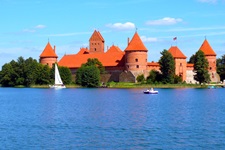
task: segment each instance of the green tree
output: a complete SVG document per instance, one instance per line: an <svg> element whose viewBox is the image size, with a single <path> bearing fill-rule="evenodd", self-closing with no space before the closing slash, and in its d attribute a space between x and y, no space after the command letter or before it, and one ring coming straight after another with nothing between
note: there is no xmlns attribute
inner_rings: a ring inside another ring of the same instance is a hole
<svg viewBox="0 0 225 150"><path fill-rule="evenodd" d="M210 81L210 77L208 71L208 63L207 59L206 59L203 51L200 50L196 52L194 62L194 73L195 71L194 79L200 83L198 84L206 83Z"/></svg>
<svg viewBox="0 0 225 150"><path fill-rule="evenodd" d="M1 83L3 87L11 87L15 86L15 79L17 75L14 70L11 64L12 63L7 63L2 66L2 70L0 72L0 83Z"/></svg>
<svg viewBox="0 0 225 150"><path fill-rule="evenodd" d="M166 83L170 83L172 84L174 83L175 67L175 62L173 57L171 53L166 50L163 50L161 53L162 55L159 61L160 69L160 70L162 74L162 82L166 84Z"/></svg>
<svg viewBox="0 0 225 150"><path fill-rule="evenodd" d="M46 65L38 64L37 69L36 67L37 71L37 75L36 84L41 85L45 85L51 83L52 83L51 80L52 79L52 80L53 82L54 78L53 79L51 77L51 70L48 65Z"/></svg>
<svg viewBox="0 0 225 150"><path fill-rule="evenodd" d="M99 70L101 74L105 73L105 68L100 61L96 58L88 58L87 63L83 64L86 66L90 66L95 65Z"/></svg>
<svg viewBox="0 0 225 150"><path fill-rule="evenodd" d="M139 82L144 83L145 79L145 78L143 74L139 75L138 75L136 79L138 83Z"/></svg>
<svg viewBox="0 0 225 150"><path fill-rule="evenodd" d="M160 82L162 79L162 75L159 71L155 70L151 70L148 77L147 78L147 82L148 84L152 84L155 83L153 84Z"/></svg>
<svg viewBox="0 0 225 150"><path fill-rule="evenodd" d="M189 63L195 64L194 63L195 59L195 55L193 54L190 58L188 62Z"/></svg>
<svg viewBox="0 0 225 150"><path fill-rule="evenodd" d="M64 84L71 84L72 80L72 74L69 68L60 66L58 67L60 74L61 78Z"/></svg>
<svg viewBox="0 0 225 150"><path fill-rule="evenodd" d="M221 56L223 57L217 59L217 65L216 63L217 67L217 72L220 76L220 80L222 81L225 80L225 55Z"/></svg>
<svg viewBox="0 0 225 150"><path fill-rule="evenodd" d="M76 81L75 79L76 84L81 85L87 87L98 87L100 82L100 73L104 73L105 71L105 69L99 61L99 60L95 58L93 59L88 59L87 63L83 64L82 65L77 71L76 74ZM95 70L97 69L98 71Z"/></svg>
<svg viewBox="0 0 225 150"><path fill-rule="evenodd" d="M82 76L81 85L85 87L98 87L100 82L99 83L100 79L100 72L98 68L96 66L92 65L93 66L85 66L83 69Z"/></svg>

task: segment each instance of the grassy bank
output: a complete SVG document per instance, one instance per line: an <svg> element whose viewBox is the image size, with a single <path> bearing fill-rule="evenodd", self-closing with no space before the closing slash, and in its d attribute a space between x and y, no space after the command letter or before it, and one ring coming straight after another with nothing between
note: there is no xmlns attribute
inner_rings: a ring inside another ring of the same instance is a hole
<svg viewBox="0 0 225 150"><path fill-rule="evenodd" d="M34 88L49 88L49 85L32 85L29 87ZM71 85L66 85L67 88L79 88L80 86L73 84L69 84Z"/></svg>
<svg viewBox="0 0 225 150"><path fill-rule="evenodd" d="M119 82L121 83L110 82L112 83L108 83L108 87L111 88L151 88L149 87L158 88L207 88L207 85L191 84L149 84L133 83L127 83Z"/></svg>
<svg viewBox="0 0 225 150"><path fill-rule="evenodd" d="M107 83L107 87L110 88L152 88L150 87L157 88L206 88L209 86L207 85L191 84L149 84L133 83L117 82L109 82L111 83ZM49 85L32 85L29 87L34 88L49 88ZM80 88L81 86L74 84L69 84L71 85L66 85L67 88ZM26 86L16 86L16 88L23 88Z"/></svg>

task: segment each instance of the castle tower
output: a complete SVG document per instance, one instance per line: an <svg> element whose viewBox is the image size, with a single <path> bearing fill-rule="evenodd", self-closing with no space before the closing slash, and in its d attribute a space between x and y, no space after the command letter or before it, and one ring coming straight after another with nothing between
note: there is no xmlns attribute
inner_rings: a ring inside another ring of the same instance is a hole
<svg viewBox="0 0 225 150"><path fill-rule="evenodd" d="M174 58L175 64L175 74L183 78L182 79L184 82L186 79L186 75L187 65L186 58L187 58L181 51L177 46L171 46L171 47L168 51L171 53Z"/></svg>
<svg viewBox="0 0 225 150"><path fill-rule="evenodd" d="M41 64L48 65L49 67L53 67L51 66L58 61L57 60L58 57L55 52L55 47L54 45L54 50L52 47L49 42L48 42L45 48L41 54L40 57L39 61Z"/></svg>
<svg viewBox="0 0 225 150"><path fill-rule="evenodd" d="M89 53L104 53L104 41L105 43L104 39L100 33L100 32L95 30L91 37L90 36L89 42L89 46L90 50Z"/></svg>
<svg viewBox="0 0 225 150"><path fill-rule="evenodd" d="M209 65L208 72L209 70L211 81L213 82L217 82L221 80L218 79L219 77L216 71L216 54L212 48L206 38L203 43L199 49L200 50L202 50L204 52L205 56L208 61Z"/></svg>
<svg viewBox="0 0 225 150"><path fill-rule="evenodd" d="M137 32L136 31L131 41L130 42L128 37L128 45L126 49L125 50L125 67L127 71L131 71L136 77L139 74L145 74L145 72L147 69L147 54L148 50L147 49L144 45L139 36Z"/></svg>

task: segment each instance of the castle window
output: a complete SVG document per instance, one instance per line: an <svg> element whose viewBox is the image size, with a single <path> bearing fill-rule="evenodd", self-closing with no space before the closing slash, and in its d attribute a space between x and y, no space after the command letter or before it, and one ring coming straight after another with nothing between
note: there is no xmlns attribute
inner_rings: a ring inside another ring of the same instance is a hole
<svg viewBox="0 0 225 150"><path fill-rule="evenodd" d="M180 66L182 66L182 63L180 63Z"/></svg>
<svg viewBox="0 0 225 150"><path fill-rule="evenodd" d="M137 65L136 68L139 68L139 65Z"/></svg>
<svg viewBox="0 0 225 150"><path fill-rule="evenodd" d="M135 61L138 62L138 59L136 57Z"/></svg>
<svg viewBox="0 0 225 150"><path fill-rule="evenodd" d="M96 51L96 48L93 49Z"/></svg>
<svg viewBox="0 0 225 150"><path fill-rule="evenodd" d="M212 67L210 67L210 70L212 70Z"/></svg>

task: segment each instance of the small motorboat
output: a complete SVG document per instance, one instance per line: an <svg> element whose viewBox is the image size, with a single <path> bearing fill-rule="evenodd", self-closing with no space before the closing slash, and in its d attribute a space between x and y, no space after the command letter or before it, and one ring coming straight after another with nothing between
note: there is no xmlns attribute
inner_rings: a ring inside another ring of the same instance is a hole
<svg viewBox="0 0 225 150"><path fill-rule="evenodd" d="M149 91L149 89L143 91L144 94L158 94L158 91L155 91L152 87Z"/></svg>

